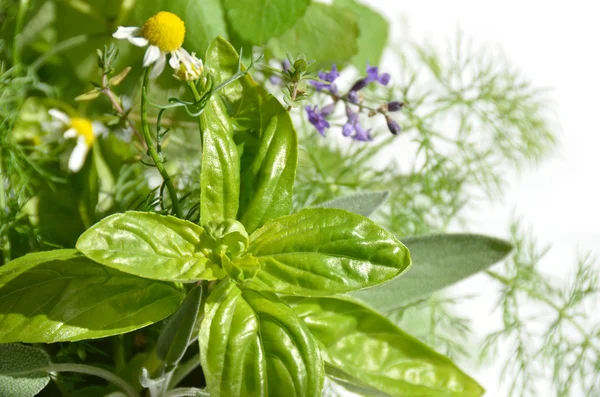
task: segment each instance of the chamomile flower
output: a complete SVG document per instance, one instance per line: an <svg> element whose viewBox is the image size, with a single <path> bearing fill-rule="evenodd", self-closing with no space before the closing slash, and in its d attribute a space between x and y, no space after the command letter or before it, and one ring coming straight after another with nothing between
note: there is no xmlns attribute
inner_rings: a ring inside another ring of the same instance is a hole
<svg viewBox="0 0 600 397"><path fill-rule="evenodd" d="M70 117L66 114L56 109L50 109L48 112L52 118L51 127L65 129L63 136L67 139L77 139L77 143L70 156L68 164L68 168L73 172L78 172L82 167L89 151L92 147L98 135L104 135L108 133L108 129L100 122L81 117Z"/></svg>
<svg viewBox="0 0 600 397"><path fill-rule="evenodd" d="M182 81L195 81L199 79L202 74L203 68L203 62L195 56L195 53L192 53L189 59L183 60L181 62L179 68L173 75L176 78Z"/></svg>
<svg viewBox="0 0 600 397"><path fill-rule="evenodd" d="M117 39L126 39L131 43L139 47L148 47L143 60L143 67L154 66L150 74L150 78L156 78L161 74L165 67L168 53L170 55L169 64L176 72L179 72L182 64L184 68L193 73L194 68L199 60L201 70L202 62L189 53L182 47L185 37L186 30L184 22L175 14L165 11L161 11L148 19L141 27L127 27L119 26L113 37Z"/></svg>

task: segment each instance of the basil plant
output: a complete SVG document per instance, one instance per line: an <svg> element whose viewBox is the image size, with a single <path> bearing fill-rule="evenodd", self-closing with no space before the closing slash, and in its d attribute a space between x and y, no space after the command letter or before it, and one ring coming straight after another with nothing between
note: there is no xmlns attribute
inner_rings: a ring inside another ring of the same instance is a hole
<svg viewBox="0 0 600 397"><path fill-rule="evenodd" d="M142 141L168 192L169 211L128 211L110 214L87 228L78 238L74 249L62 249L26 254L0 268L0 396L34 396L54 378L70 373L100 377L109 383L100 395L123 396L210 396L214 397L267 396L303 397L320 396L328 390L348 390L360 396L475 397L485 393L481 386L449 359L398 328L383 314L441 289L504 258L512 248L507 243L489 237L470 235L442 235L399 239L367 217L386 197L386 192L373 192L336 200L293 212L292 199L299 149L298 138L288 108L256 82L230 43L218 37L208 46L203 64L182 49L172 50L173 40L154 40L149 32L171 17L164 15L143 27L149 38L134 37L139 30L121 30L114 36L147 45L141 100ZM149 93L170 49L171 57L182 64L175 75L187 83L195 99L191 102L171 101L160 112L176 107L197 118L201 144L196 148L199 167L199 222L185 217L160 149L161 132L151 133L148 119ZM122 335L157 323L157 339L136 362L124 362L118 371L48 358L46 345L112 337L118 344Z"/></svg>

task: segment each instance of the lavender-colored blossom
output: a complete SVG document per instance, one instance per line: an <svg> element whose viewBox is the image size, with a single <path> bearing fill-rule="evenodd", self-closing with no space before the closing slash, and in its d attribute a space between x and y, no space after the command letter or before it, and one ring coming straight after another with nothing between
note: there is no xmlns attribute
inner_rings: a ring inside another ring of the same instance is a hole
<svg viewBox="0 0 600 397"><path fill-rule="evenodd" d="M370 130L366 130L360 125L359 120L359 113L352 111L347 105L346 112L348 119L342 128L342 134L355 140L360 141L369 141L373 139L370 134Z"/></svg>
<svg viewBox="0 0 600 397"><path fill-rule="evenodd" d="M355 104L359 104L360 100L360 99L359 95L357 91L350 91L348 94L348 99L351 103Z"/></svg>
<svg viewBox="0 0 600 397"><path fill-rule="evenodd" d="M387 110L390 112L400 111L404 106L404 104L403 102L395 101L391 101L393 102L389 102L385 105L387 106Z"/></svg>
<svg viewBox="0 0 600 397"><path fill-rule="evenodd" d="M367 76L365 79L367 83L374 82L376 81L385 86L387 86L391 80L391 76L387 73L385 73L379 74L378 67L376 66L367 66Z"/></svg>
<svg viewBox="0 0 600 397"><path fill-rule="evenodd" d="M324 81L311 80L310 83L314 86L317 91L328 90L335 95L337 95L338 91L336 86L334 82L340 75L338 70L336 64L332 64L332 69L328 72L318 72L319 79Z"/></svg>
<svg viewBox="0 0 600 397"><path fill-rule="evenodd" d="M399 124L395 121L389 117L387 117L386 120L389 131L394 135L396 135L400 133L401 132L401 128Z"/></svg>
<svg viewBox="0 0 600 397"><path fill-rule="evenodd" d="M307 113L309 121L317 130L322 136L325 136L325 129L329 128L330 126L329 122L325 118L334 110L325 109L325 114L322 109L320 111L316 105L314 107L306 106L305 109ZM329 113L326 112L329 111Z"/></svg>

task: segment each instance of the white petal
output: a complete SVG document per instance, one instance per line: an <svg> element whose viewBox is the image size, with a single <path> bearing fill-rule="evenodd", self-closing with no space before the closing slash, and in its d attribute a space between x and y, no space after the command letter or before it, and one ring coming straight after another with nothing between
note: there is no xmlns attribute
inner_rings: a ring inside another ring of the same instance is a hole
<svg viewBox="0 0 600 397"><path fill-rule="evenodd" d="M142 37L132 37L127 40L132 44L139 47L144 47L148 45L149 44L148 40Z"/></svg>
<svg viewBox="0 0 600 397"><path fill-rule="evenodd" d="M74 149L69 159L68 166L69 170L76 173L80 170L85 162L86 157L89 150L89 148L86 143L85 138L81 136L78 140L77 144Z"/></svg>
<svg viewBox="0 0 600 397"><path fill-rule="evenodd" d="M174 52L177 52L179 56L182 60L187 60L191 59L189 52L182 47L180 47Z"/></svg>
<svg viewBox="0 0 600 397"><path fill-rule="evenodd" d="M105 136L109 131L107 127L102 123L98 121L94 121L93 123L92 121L92 129L94 136L96 136L100 135Z"/></svg>
<svg viewBox="0 0 600 397"><path fill-rule="evenodd" d="M141 31L142 30L138 27L127 27L119 26L117 30L112 36L117 39L127 39L138 35Z"/></svg>
<svg viewBox="0 0 600 397"><path fill-rule="evenodd" d="M173 52L171 52L171 56L169 61L169 65L175 70L179 70L180 65L180 61L178 53L175 51Z"/></svg>
<svg viewBox="0 0 600 397"><path fill-rule="evenodd" d="M71 124L71 120L69 116L63 112L58 110L59 109L50 109L48 112L50 116L68 126L69 125Z"/></svg>
<svg viewBox="0 0 600 397"><path fill-rule="evenodd" d="M77 130L74 128L69 128L69 129L65 131L63 135L65 139L69 139L76 138L78 134L77 135Z"/></svg>
<svg viewBox="0 0 600 397"><path fill-rule="evenodd" d="M152 46L149 46L144 56L143 63L143 67L147 67L155 62L160 58L161 54L161 53L160 49L156 46L150 45Z"/></svg>
<svg viewBox="0 0 600 397"><path fill-rule="evenodd" d="M152 79L157 78L163 71L165 67L166 63L166 55L162 52L154 65L149 77Z"/></svg>

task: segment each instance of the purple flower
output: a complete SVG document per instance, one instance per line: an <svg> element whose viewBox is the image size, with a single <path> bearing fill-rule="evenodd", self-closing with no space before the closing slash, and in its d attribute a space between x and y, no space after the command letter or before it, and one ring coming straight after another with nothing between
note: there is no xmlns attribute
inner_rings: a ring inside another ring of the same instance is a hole
<svg viewBox="0 0 600 397"><path fill-rule="evenodd" d="M274 74L269 77L269 81L274 85L283 85L284 81L282 78L277 75ZM289 71L291 67L289 60L285 59L281 62L281 65L282 69L285 73Z"/></svg>
<svg viewBox="0 0 600 397"><path fill-rule="evenodd" d="M348 98L351 103L355 104L359 104L360 100L359 93L356 91L353 90L348 93Z"/></svg>
<svg viewBox="0 0 600 397"><path fill-rule="evenodd" d="M321 91L326 89L335 95L337 95L337 88L334 82L339 76L339 73L336 64L332 64L332 69L328 72L318 72L319 79L324 81L311 80L310 83L314 86L317 91Z"/></svg>
<svg viewBox="0 0 600 397"><path fill-rule="evenodd" d="M387 86L391 80L391 76L387 73L385 73L379 74L377 66L367 66L367 76L365 79L367 83L373 82L376 81L385 86Z"/></svg>
<svg viewBox="0 0 600 397"><path fill-rule="evenodd" d="M317 130L322 136L325 136L325 129L329 128L330 126L329 122L325 118L333 111L333 107L330 111L327 106L320 111L316 105L314 107L306 106L305 109L307 113L309 121Z"/></svg>
<svg viewBox="0 0 600 397"><path fill-rule="evenodd" d="M370 130L365 130L359 123L359 113L352 111L347 105L346 112L348 119L346 123L342 128L342 134L355 140L360 141L371 141L372 139L370 134Z"/></svg>
<svg viewBox="0 0 600 397"><path fill-rule="evenodd" d="M404 106L404 104L403 102L395 101L391 101L393 102L389 102L386 104L388 112L393 112L401 110Z"/></svg>
<svg viewBox="0 0 600 397"><path fill-rule="evenodd" d="M401 128L399 124L395 121L389 117L386 117L386 120L389 131L394 135L396 135L400 133L401 132Z"/></svg>

